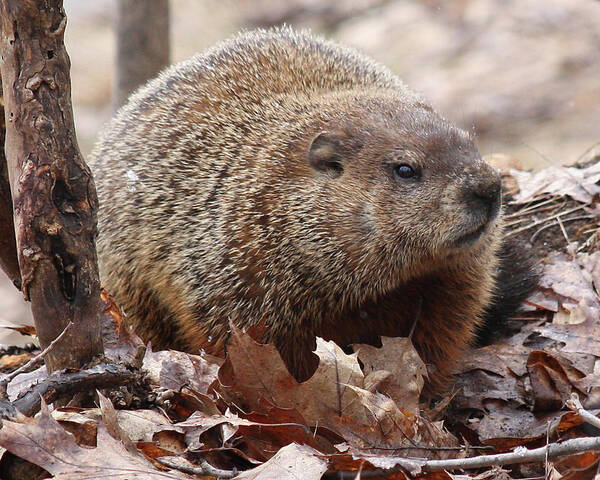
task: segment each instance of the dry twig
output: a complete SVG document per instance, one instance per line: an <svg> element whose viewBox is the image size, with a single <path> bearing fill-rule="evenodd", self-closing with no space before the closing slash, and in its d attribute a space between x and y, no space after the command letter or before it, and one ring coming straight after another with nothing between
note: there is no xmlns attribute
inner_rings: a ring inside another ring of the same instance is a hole
<svg viewBox="0 0 600 480"><path fill-rule="evenodd" d="M592 215L583 215L577 216L561 220L559 218L555 221L542 227L535 232L530 239L530 243L534 244L534 242L541 233L547 229L550 228L561 225L561 221L563 223L571 221L586 219L592 219L595 217ZM566 230L565 232L563 226L563 235L568 239L566 235Z"/></svg>
<svg viewBox="0 0 600 480"><path fill-rule="evenodd" d="M543 219L537 220L527 225L508 232L507 232L505 236L508 237L542 224L549 221L554 220L560 217L578 210L582 209L588 205L581 205L576 207L545 218Z"/></svg>
<svg viewBox="0 0 600 480"><path fill-rule="evenodd" d="M580 401L577 393L573 392L570 399L566 403L567 408L577 413L584 421L597 428L600 429L600 419L591 413L584 409Z"/></svg>
<svg viewBox="0 0 600 480"><path fill-rule="evenodd" d="M554 459L559 457L591 451L600 451L600 437L588 437L567 440L561 443L554 443L531 450L524 447L518 447L514 452L473 457L438 460L422 460L421 471L435 471L465 469L472 469L505 465L539 462ZM404 468L396 467L391 469L383 470L362 471L361 477L364 478L404 472ZM356 472L344 471L346 472L336 472L341 474L340 478L355 478ZM397 460L413 461L418 459L403 458Z"/></svg>
<svg viewBox="0 0 600 480"><path fill-rule="evenodd" d="M233 470L232 471L219 469L211 465L203 459L198 467L187 463L184 464L181 460L179 461L170 457L159 457L155 460L169 468L181 471L182 472L195 475L212 476L224 479L229 479L234 477L239 473Z"/></svg>
<svg viewBox="0 0 600 480"><path fill-rule="evenodd" d="M45 357L52 349L64 336L68 330L72 327L73 323L69 322L59 336L54 339L49 345L38 354L32 358L25 364L8 374L4 374L0 376L0 400L7 400L6 392L8 383L14 379L17 375L31 371L35 367L43 362Z"/></svg>
<svg viewBox="0 0 600 480"><path fill-rule="evenodd" d="M88 369L77 371L62 370L53 373L36 385L32 387L23 395L13 402L0 402L0 413L6 418L14 418L14 408L26 416L32 416L39 411L42 399L48 403L52 403L64 395L72 395L77 392L90 391L100 388L109 388L131 383L135 378L135 373L121 365L111 364L100 364Z"/></svg>

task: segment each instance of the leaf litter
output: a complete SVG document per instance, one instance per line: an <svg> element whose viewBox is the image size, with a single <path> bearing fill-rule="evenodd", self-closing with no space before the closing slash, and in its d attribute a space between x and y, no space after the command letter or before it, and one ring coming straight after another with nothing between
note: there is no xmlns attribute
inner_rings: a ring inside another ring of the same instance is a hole
<svg viewBox="0 0 600 480"><path fill-rule="evenodd" d="M145 373L145 385L98 392L99 408L43 407L36 417L5 421L0 433L0 445L7 450L0 460L0 473L15 456L41 467L56 478L218 478L304 479L335 478L344 470L347 478L510 479L534 477L573 479L593 478L598 467L598 452L589 451L542 463L429 471L427 461L495 454L600 434L564 404L575 391L593 415L600 406L600 252L598 245L598 161L579 167L555 167L534 173L513 171L503 177L509 191L506 212L507 233L529 246L540 261L540 286L526 303L522 315L510 323L512 333L485 347L474 349L457 368L455 389L435 404L420 399L426 370L408 338L382 338L382 346L356 345L350 355L333 343L318 339L316 352L320 363L313 377L299 384L289 373L274 346L258 343L251 335L233 327L225 361L205 354L193 355L170 350L154 352L125 327L117 307L104 295L107 357ZM46 377L44 368L16 376L7 386L13 400Z"/></svg>

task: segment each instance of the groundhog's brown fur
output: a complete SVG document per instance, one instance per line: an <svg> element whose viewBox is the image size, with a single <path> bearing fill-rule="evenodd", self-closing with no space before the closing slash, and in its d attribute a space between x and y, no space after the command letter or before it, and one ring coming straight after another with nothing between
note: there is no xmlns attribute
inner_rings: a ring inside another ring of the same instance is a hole
<svg viewBox="0 0 600 480"><path fill-rule="evenodd" d="M228 320L245 327L264 318L269 328L269 339L275 343L291 371L303 380L315 366L311 352L316 335L344 344L377 341L380 335L397 336L411 334L416 347L431 368L430 387L439 388L469 344L491 298L502 228L498 216L500 187L498 175L480 157L469 135L444 120L388 70L352 50L313 36L284 29L244 33L166 71L135 94L107 128L91 159L101 203L99 249L102 282L122 305L138 332L155 346L222 354L228 335Z"/></svg>

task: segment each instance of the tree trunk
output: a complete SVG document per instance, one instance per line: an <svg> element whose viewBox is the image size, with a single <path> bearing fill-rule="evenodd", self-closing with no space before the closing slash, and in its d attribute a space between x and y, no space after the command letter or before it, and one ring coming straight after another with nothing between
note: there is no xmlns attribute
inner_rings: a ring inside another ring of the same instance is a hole
<svg viewBox="0 0 600 480"><path fill-rule="evenodd" d="M163 68L169 64L170 51L169 32L169 5L168 0L119 0L118 6L117 33L117 60L116 73L117 77L114 98L115 109L120 107L134 90L148 80L155 77Z"/></svg>
<svg viewBox="0 0 600 480"><path fill-rule="evenodd" d="M16 287L20 290L21 282L17 254L13 217L12 201L8 176L8 169L4 152L5 134L5 128L4 105L2 92L1 75L0 78L0 268L5 272Z"/></svg>
<svg viewBox="0 0 600 480"><path fill-rule="evenodd" d="M4 90L6 129L6 157L13 202L15 231L23 294L31 303L36 329L43 347L47 346L72 321L74 326L46 357L46 364L50 371L67 367L80 367L103 350L99 322L100 298L96 251L95 247L97 198L91 173L82 158L76 141L71 102L69 69L70 63L63 41L66 19L61 0L0 0L0 13L2 32L1 46L3 61L1 68Z"/></svg>

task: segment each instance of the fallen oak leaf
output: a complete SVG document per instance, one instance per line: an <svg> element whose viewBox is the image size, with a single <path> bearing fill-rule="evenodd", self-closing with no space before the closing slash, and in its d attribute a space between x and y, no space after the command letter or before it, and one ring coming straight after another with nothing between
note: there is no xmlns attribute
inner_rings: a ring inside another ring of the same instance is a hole
<svg viewBox="0 0 600 480"><path fill-rule="evenodd" d="M147 442L151 441L155 433L167 425L171 426L170 420L163 414L157 410L143 409L137 410L117 410L115 411L119 427L122 429L133 442Z"/></svg>
<svg viewBox="0 0 600 480"><path fill-rule="evenodd" d="M590 354L600 358L600 338L598 334L600 331L600 320L597 318L593 319L589 318L583 322L575 325L553 324L548 324L536 328L535 331L542 336L564 344L561 348L561 352L572 353Z"/></svg>
<svg viewBox="0 0 600 480"><path fill-rule="evenodd" d="M579 380L573 383L576 388L582 391L588 391L593 388L597 388L600 387L600 374L596 373L592 373L585 376Z"/></svg>
<svg viewBox="0 0 600 480"><path fill-rule="evenodd" d="M576 304L568 303L563 303L556 313L554 315L552 321L553 324L574 325L582 323L588 319L595 320L600 315L600 310L597 306L592 304L592 301L588 298L584 298Z"/></svg>
<svg viewBox="0 0 600 480"><path fill-rule="evenodd" d="M527 368L531 382L532 391L534 399L533 412L548 411L554 411L559 410L564 403L569 399L573 388L574 382L584 377L584 374L572 367L568 361L559 357L554 356L547 352L535 350L528 355Z"/></svg>
<svg viewBox="0 0 600 480"><path fill-rule="evenodd" d="M562 253L554 252L549 255L549 263L544 266L539 282L540 287L553 291L559 296L572 301L575 305L582 300L587 299L590 305L596 308L600 308L600 303L597 298L594 288L592 272L587 272L585 268L595 268L595 261L597 257L590 257L581 255L574 261Z"/></svg>
<svg viewBox="0 0 600 480"><path fill-rule="evenodd" d="M243 471L254 467L260 465L267 459L259 460L253 457L247 450L244 445L240 445L244 450L234 447L223 446L209 447L204 447L203 449L196 451L187 450L185 454L185 458L198 465L202 466L205 461L209 465L217 466L220 468L228 468L232 467L238 471ZM276 454L276 449L269 454L269 458Z"/></svg>
<svg viewBox="0 0 600 480"><path fill-rule="evenodd" d="M280 449L270 460L259 466L241 473L234 478L241 480L295 480L299 479L308 480L319 480L327 470L327 462L318 456L321 454L316 450L305 445L300 445L293 443Z"/></svg>
<svg viewBox="0 0 600 480"><path fill-rule="evenodd" d="M99 421L104 420L105 424L112 423L117 425L134 442L150 442L157 431L168 428L174 429L171 421L162 413L156 410L146 409L127 410L113 409L116 419L109 413L111 419L107 421L106 410L110 408L105 405L104 409L96 408L87 408L83 409L70 407L55 409L52 413L53 418L59 422L61 426L76 436L77 443L81 445L96 446L96 427ZM83 442L78 439L77 428L81 431L82 427L88 428L89 432ZM92 437L93 442L88 441Z"/></svg>
<svg viewBox="0 0 600 480"><path fill-rule="evenodd" d="M25 353L15 354L7 354L0 357L0 373L8 370L14 370L24 365L31 360L34 356L32 353L26 352Z"/></svg>
<svg viewBox="0 0 600 480"><path fill-rule="evenodd" d="M115 363L139 366L144 350L145 346L142 341L124 321L123 314L120 308L115 302L108 292L102 288L101 293L102 312L100 316L104 349L104 355Z"/></svg>
<svg viewBox="0 0 600 480"><path fill-rule="evenodd" d="M260 411L259 398L262 397L274 404L279 390L286 390L296 387L298 383L289 372L274 345L259 343L235 326L231 324L231 336L228 343L225 361L219 370L217 378L218 384L213 385L226 400L243 408L247 411L253 410Z"/></svg>
<svg viewBox="0 0 600 480"><path fill-rule="evenodd" d="M45 365L43 365L37 369L30 372L19 374L8 384L7 389L8 399L12 402L28 391L30 391L32 387L48 377L47 371Z"/></svg>
<svg viewBox="0 0 600 480"><path fill-rule="evenodd" d="M378 425L381 439L388 447L388 440L394 441L394 437L398 438L398 432L400 441L397 447L408 445L415 446L413 439L416 435L417 419L415 415L408 415L402 412L391 398L383 394L362 389L355 387L350 387L356 392L358 397L362 404L372 417L370 424ZM375 446L379 444L375 442L371 445Z"/></svg>
<svg viewBox="0 0 600 480"><path fill-rule="evenodd" d="M173 350L166 350L154 352L151 348L147 348L142 365L142 369L146 374L150 383L170 390L179 391L186 387L201 394L206 394L209 388L216 379L222 360L215 357L190 354Z"/></svg>
<svg viewBox="0 0 600 480"><path fill-rule="evenodd" d="M158 458L169 456L175 456L175 453L171 450L165 449L159 445L153 442L136 442L136 447L144 456L148 460L152 462L157 461Z"/></svg>
<svg viewBox="0 0 600 480"><path fill-rule="evenodd" d="M316 371L311 378L299 384L288 370L274 345L259 344L233 325L231 335L227 348L227 357L218 374L218 385L214 386L226 401L248 411L262 412L264 405L261 398L278 407L296 409L305 419L308 425L327 426L329 418L343 416L352 418L361 423L368 422L367 414L349 385L363 386L364 377L355 354L347 355L333 342L327 342L317 337L317 348L315 352L320 361Z"/></svg>
<svg viewBox="0 0 600 480"><path fill-rule="evenodd" d="M323 453L332 453L336 451L333 444L341 439L336 434L322 427L309 429L305 426L306 422L295 409L283 409L271 405L264 414L251 413L245 416L248 419L254 421L257 425L240 426L237 433L243 438L249 452L254 458L266 460L272 456L275 450L292 443L297 443L309 446ZM262 425L276 423L283 428L266 428Z"/></svg>
<svg viewBox="0 0 600 480"><path fill-rule="evenodd" d="M97 430L99 415L95 413L97 409L92 409L86 410L82 409L60 408L54 410L52 413L53 418L58 421L61 426L68 432L72 434L77 444L85 446L96 447ZM90 414L90 410L94 413Z"/></svg>
<svg viewBox="0 0 600 480"><path fill-rule="evenodd" d="M345 439L349 446L349 451L355 455L371 455L376 454L377 457L404 456L409 449L411 457L430 458L447 458L448 455L452 456L453 450L448 451L445 447L458 447L460 444L454 436L443 430L437 425L417 415L406 414L401 411L393 400L383 394L375 393L356 387L349 387L355 391L361 403L370 414L371 418L368 424L359 424L350 418L340 417L330 419L333 429Z"/></svg>
<svg viewBox="0 0 600 480"><path fill-rule="evenodd" d="M363 369L366 376L364 381L365 387L368 391L383 393L392 399L403 411L415 414L419 413L419 399L424 383L424 378L427 374L426 366L416 351L410 339L402 337L381 337L382 346L378 348L364 344L352 345L363 365Z"/></svg>
<svg viewBox="0 0 600 480"><path fill-rule="evenodd" d="M317 346L315 353L319 358L319 364L316 371L310 379L302 383L300 389L306 394L319 392L319 396L325 406L330 407L335 400L337 404L337 416L347 415L357 419L362 417L363 411L354 405L354 398L351 387L356 386L362 387L364 383L364 375L358 362L356 354L347 355L335 342L317 338ZM325 389L325 387L332 384L336 388Z"/></svg>
<svg viewBox="0 0 600 480"><path fill-rule="evenodd" d="M98 391L96 391L98 398L103 422L109 434L116 440L121 442L128 452L132 453L137 453L136 448L127 432L122 429L117 417L117 413L111 401Z"/></svg>
<svg viewBox="0 0 600 480"><path fill-rule="evenodd" d="M373 393L362 388L364 378L355 354L347 355L334 343L317 339L316 353L321 360L314 375L306 382L298 383L289 373L274 346L258 344L247 335L233 327L225 363L219 373L220 391L226 401L260 413L266 408L261 398L278 407L295 409L303 416L307 425L323 427L339 435L356 448L383 448L386 452L401 448L421 449L425 456L438 446L458 445L456 439L420 417L403 413L391 398L377 392Z"/></svg>
<svg viewBox="0 0 600 480"><path fill-rule="evenodd" d="M558 312L559 308L559 302L557 298L553 298L547 295L541 287L538 287L539 289L527 298L524 302L526 306L530 306L534 310L545 310L553 312Z"/></svg>
<svg viewBox="0 0 600 480"><path fill-rule="evenodd" d="M504 365L499 363L499 371L501 368L502 373L491 372L487 369L473 368L461 373L457 378L454 386L459 390L452 403L453 408L479 410L484 412L486 402L490 400L499 400L505 402L510 402L516 405L527 405L527 397L520 378ZM525 363L525 356L523 360Z"/></svg>
<svg viewBox="0 0 600 480"><path fill-rule="evenodd" d="M199 441L202 434L217 426L221 427L221 438L222 444L226 444L229 439L238 432L239 427L261 427L267 429L285 427L300 427L309 433L308 428L303 425L294 423L262 423L242 418L228 410L222 415L209 415L199 411L194 413L185 421L175 424L171 427L167 426L158 430L174 430L184 433L189 450L196 450L201 448Z"/></svg>
<svg viewBox="0 0 600 480"><path fill-rule="evenodd" d="M598 462L599 456L597 452L583 452L585 453L575 454L562 459L558 459L554 462L554 466L557 472L560 476L553 477L552 480L555 478L558 480L579 480L587 478L594 479L597 477L598 469Z"/></svg>
<svg viewBox="0 0 600 480"><path fill-rule="evenodd" d="M600 178L600 162L583 169L571 167L560 167L554 166L535 172L529 172L512 169L510 173L516 179L520 191L513 197L513 203L526 203L533 200L541 194L546 194L563 196L567 195L576 200L583 203L591 203L594 196L600 193L600 186L596 185Z"/></svg>
<svg viewBox="0 0 600 480"><path fill-rule="evenodd" d="M122 443L114 439L108 432L103 423L98 423L97 448L87 448L76 445L74 438L55 421L50 414L47 406L43 401L39 417L33 420L29 419L24 423L4 421L0 434L0 445L15 455L43 468L59 480L77 480L83 478L110 478L116 480L157 480L194 478L180 473L175 474L159 470L140 455L128 452Z"/></svg>
<svg viewBox="0 0 600 480"><path fill-rule="evenodd" d="M161 398L159 402L169 413L169 417L175 421L183 421L190 417L190 415L196 411L202 411L208 414L219 414L220 412L216 404L217 400L213 396L201 394L188 388L183 388L182 391L176 391L170 390L164 391L159 388L159 394Z"/></svg>
<svg viewBox="0 0 600 480"><path fill-rule="evenodd" d="M530 408L517 410L512 406L496 402L496 405L487 405L490 415L483 418L482 423L487 422L489 427L480 429L484 433L481 437L482 442L487 446L491 446L496 453L507 452L514 448L521 446L529 447L543 445L548 443L548 434L552 438L565 438L569 430L577 429L584 422L577 414L571 411L563 411L534 414ZM579 436L583 433L579 430L575 430ZM494 431L498 435L490 435Z"/></svg>

